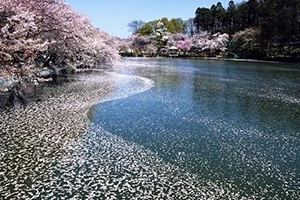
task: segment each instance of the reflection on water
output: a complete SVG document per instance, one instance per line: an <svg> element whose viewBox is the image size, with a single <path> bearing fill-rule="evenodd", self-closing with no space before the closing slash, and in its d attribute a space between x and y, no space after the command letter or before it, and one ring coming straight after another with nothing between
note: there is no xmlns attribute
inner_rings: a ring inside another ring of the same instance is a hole
<svg viewBox="0 0 300 200"><path fill-rule="evenodd" d="M156 87L144 93L120 100L99 104L94 115L94 122L106 130L127 140L140 145L156 153L165 161L174 164L199 176L199 183L210 181L227 188L228 192L237 192L247 197L254 196L258 198L291 198L300 197L300 168L300 148L300 118L299 114L300 106L300 70L295 66L287 66L283 64L250 63L236 62L187 60L173 59L126 59L117 70L122 73L142 76L154 80Z"/></svg>

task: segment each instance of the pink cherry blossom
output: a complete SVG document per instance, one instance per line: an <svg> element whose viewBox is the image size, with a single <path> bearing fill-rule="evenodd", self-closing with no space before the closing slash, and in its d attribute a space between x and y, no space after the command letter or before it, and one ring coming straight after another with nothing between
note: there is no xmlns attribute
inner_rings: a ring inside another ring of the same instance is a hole
<svg viewBox="0 0 300 200"><path fill-rule="evenodd" d="M66 3L62 0L10 0L2 0L0 3L0 14L2 20L0 24L0 54L11 58L15 52L28 50L33 51L42 51L50 54L54 54L62 60L88 65L93 63L95 65L101 63L110 63L118 58L117 42L115 38L100 30L92 26L88 18L84 15L77 13Z"/></svg>
<svg viewBox="0 0 300 200"><path fill-rule="evenodd" d="M179 41L178 40L177 47L185 52L189 51L191 49L192 45L192 41L190 39L187 39Z"/></svg>

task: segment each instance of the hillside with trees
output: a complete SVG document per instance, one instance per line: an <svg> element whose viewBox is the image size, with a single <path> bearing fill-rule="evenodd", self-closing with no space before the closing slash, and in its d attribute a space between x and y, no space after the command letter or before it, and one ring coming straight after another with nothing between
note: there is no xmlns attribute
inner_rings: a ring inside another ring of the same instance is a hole
<svg viewBox="0 0 300 200"><path fill-rule="evenodd" d="M215 56L219 55L224 57L263 59L294 60L298 60L300 56L300 4L299 0L249 0L237 4L233 1L229 2L226 9L221 3L213 4L210 8L200 7L196 9L194 18L189 19L185 21L180 18L175 18L170 20L166 18L145 22L140 21L139 26L134 26L133 21L128 25L133 32L133 36L121 45L121 52L129 52L134 55L163 55L163 50L167 50L171 47L176 47L181 54L185 56ZM165 30L163 43L157 38L157 25L162 23Z"/></svg>
<svg viewBox="0 0 300 200"><path fill-rule="evenodd" d="M131 38L129 38L121 43L119 48L122 56L158 56L156 55L164 56L180 56L184 57L189 56L213 56L221 54L227 50L229 39L229 35L226 33L213 33L206 31L200 31L196 33L194 25L193 18L185 21L180 18L169 19L165 17L161 19L150 21L145 23L136 30L135 21L128 24L130 30L134 30Z"/></svg>
<svg viewBox="0 0 300 200"><path fill-rule="evenodd" d="M284 56L299 57L300 35L300 15L299 10L300 4L299 0L249 0L236 5L234 1L230 1L226 10L219 1L216 5L212 5L210 9L206 8L197 8L194 23L196 28L196 32L207 31L214 33L219 32L224 33L228 33L231 41L229 50L243 58L261 58L268 59L268 58Z"/></svg>

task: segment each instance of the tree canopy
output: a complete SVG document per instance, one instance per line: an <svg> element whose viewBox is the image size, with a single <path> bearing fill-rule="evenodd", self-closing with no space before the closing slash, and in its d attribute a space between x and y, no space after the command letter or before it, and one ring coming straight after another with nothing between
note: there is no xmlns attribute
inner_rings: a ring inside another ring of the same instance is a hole
<svg viewBox="0 0 300 200"><path fill-rule="evenodd" d="M126 26L128 26L130 31L134 34L138 32L137 31L146 23L144 21L140 20L135 20L131 22Z"/></svg>
<svg viewBox="0 0 300 200"><path fill-rule="evenodd" d="M248 0L236 5L233 0L229 2L227 10L225 10L219 1L216 5L212 5L210 9L202 7L197 8L195 14L194 23L196 28L196 32L207 31L214 33L220 32L223 33L228 33L231 37L237 32L253 29L259 30L259 36L255 39L259 39L265 49L273 48L272 46L280 47L281 46L290 46L300 43L300 0ZM255 34L249 34L252 35L258 36Z"/></svg>
<svg viewBox="0 0 300 200"><path fill-rule="evenodd" d="M195 34L200 40L203 45L207 39L201 37L207 33L211 39L213 35L226 36L230 43L228 51L240 57L259 58L271 58L275 56L287 56L300 57L300 0L247 0L237 4L232 0L225 6L220 2L213 4L210 8L202 7L198 7L195 11L195 17L185 21L180 18L169 19L165 17L158 20L149 21L139 28L135 33L140 37L145 36L150 37L155 36L158 22L162 23L166 29L168 40L167 45L176 42L176 47L178 40L181 47L191 43L183 39L177 40L178 33L193 40L191 49L199 49L196 41L192 39ZM214 46L208 44L210 50Z"/></svg>
<svg viewBox="0 0 300 200"><path fill-rule="evenodd" d="M42 1L36 0L2 0L0 3L0 47L1 65L10 66L17 61L18 54L31 51L33 59L38 53L42 53L50 58L46 61L46 65L50 62L79 62L88 65L94 65L98 63L110 62L118 57L117 46L116 40L106 33L92 26L87 17L74 11L71 7L62 0L46 0Z"/></svg>
<svg viewBox="0 0 300 200"><path fill-rule="evenodd" d="M299 12L300 0L249 0L236 5L233 0L229 2L227 10L225 10L219 1L216 5L212 5L210 9L202 7L197 8L195 14L194 22L198 32L200 31L221 32L235 33L235 32L243 30L247 28L256 27L263 29L262 34L266 31L265 35L273 35L267 30L271 28L277 30L273 34L285 35L287 30L293 36L299 35ZM282 30L286 31L281 34L278 30Z"/></svg>
<svg viewBox="0 0 300 200"><path fill-rule="evenodd" d="M141 26L139 30L138 30L135 32L141 36L148 36L155 33L155 31L157 24L159 21L163 23L169 33L184 33L186 29L186 22L180 18L174 18L170 20L167 18L165 17L159 20L153 20L146 23L142 26Z"/></svg>

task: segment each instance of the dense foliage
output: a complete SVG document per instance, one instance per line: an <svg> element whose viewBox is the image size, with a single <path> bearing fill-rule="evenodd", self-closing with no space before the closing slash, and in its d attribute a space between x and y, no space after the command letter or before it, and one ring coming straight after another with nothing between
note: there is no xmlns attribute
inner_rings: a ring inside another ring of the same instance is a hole
<svg viewBox="0 0 300 200"><path fill-rule="evenodd" d="M229 39L229 35L225 33L221 34L221 33L212 34L212 33L206 31L195 34L191 37L183 32L179 33L170 33L164 23L160 21L158 21L153 34L146 36L135 34L130 38L122 42L120 46L120 50L122 55L141 56L154 56L159 55L168 56L170 51L171 52L177 51L181 56L215 56L227 50Z"/></svg>
<svg viewBox="0 0 300 200"><path fill-rule="evenodd" d="M118 57L117 46L116 40L106 33L92 26L87 17L76 12L67 4L62 0L1 0L0 5L0 67L10 71L23 71L27 68L27 71L36 71L40 68L45 67L67 67L73 70L78 66L94 66L104 63L110 63Z"/></svg>
<svg viewBox="0 0 300 200"><path fill-rule="evenodd" d="M153 52L155 46L158 55L161 50L176 47L184 53L192 52L191 56L198 56L199 51L204 56L208 55L215 56L222 52L227 51L223 56L242 58L271 59L280 59L283 57L288 57L295 59L300 57L300 0L248 0L238 4L233 1L229 2L226 10L221 3L213 4L210 8L200 7L196 9L195 15L195 19L189 19L185 21L179 18L169 20L164 18L147 22L134 21L128 25L133 30L134 37L131 41L131 45L127 44L127 49L131 49L136 54L147 54L147 45L151 45L151 52ZM164 39L160 38L160 42L157 36L157 26L163 23L166 33Z"/></svg>
<svg viewBox="0 0 300 200"><path fill-rule="evenodd" d="M232 52L235 52L235 54L239 55L240 58L258 58L263 56L263 49L259 39L260 35L260 31L257 29L248 28L250 29L245 29L244 31L240 31L233 35L233 37L230 44L230 48Z"/></svg>
<svg viewBox="0 0 300 200"><path fill-rule="evenodd" d="M196 32L207 31L214 33L220 32L227 33L234 38L233 42L238 42L232 45L234 47L232 51L238 50L236 46L242 46L236 53L241 57L249 57L266 58L278 55L288 55L299 56L297 49L300 43L300 0L249 0L236 5L235 5L234 1L230 1L226 10L220 2L210 8L198 8L195 14L194 23L196 27ZM256 53L253 52L249 54L249 52L244 53L240 51L242 49L249 51L262 49L264 50ZM251 45L248 38L254 36L250 40L255 42ZM247 38L237 40L242 35ZM243 39L246 43L241 44ZM245 48L247 45L250 49Z"/></svg>
<svg viewBox="0 0 300 200"><path fill-rule="evenodd" d="M141 36L149 36L155 33L158 23L159 22L163 23L169 33L181 33L185 32L187 27L187 23L183 20L180 18L174 18L170 20L168 18L164 17L163 19L150 21L146 23L143 24L140 28L135 31L135 33ZM133 23L136 21L134 21L130 23L129 26Z"/></svg>
<svg viewBox="0 0 300 200"><path fill-rule="evenodd" d="M207 31L195 33L194 19L190 19L185 21L180 18L176 18L169 20L166 18L161 18L163 19L150 21L146 23L140 24L141 20L132 21L128 25L131 30L135 30L132 37L121 43L120 50L122 55L147 56L154 56L159 55L168 56L170 52L179 52L179 55L186 56L193 51L193 56L200 53L205 56L210 55L216 55L227 50L228 43L229 39L228 34L219 34L221 33L213 34ZM137 24L141 25L137 30Z"/></svg>

